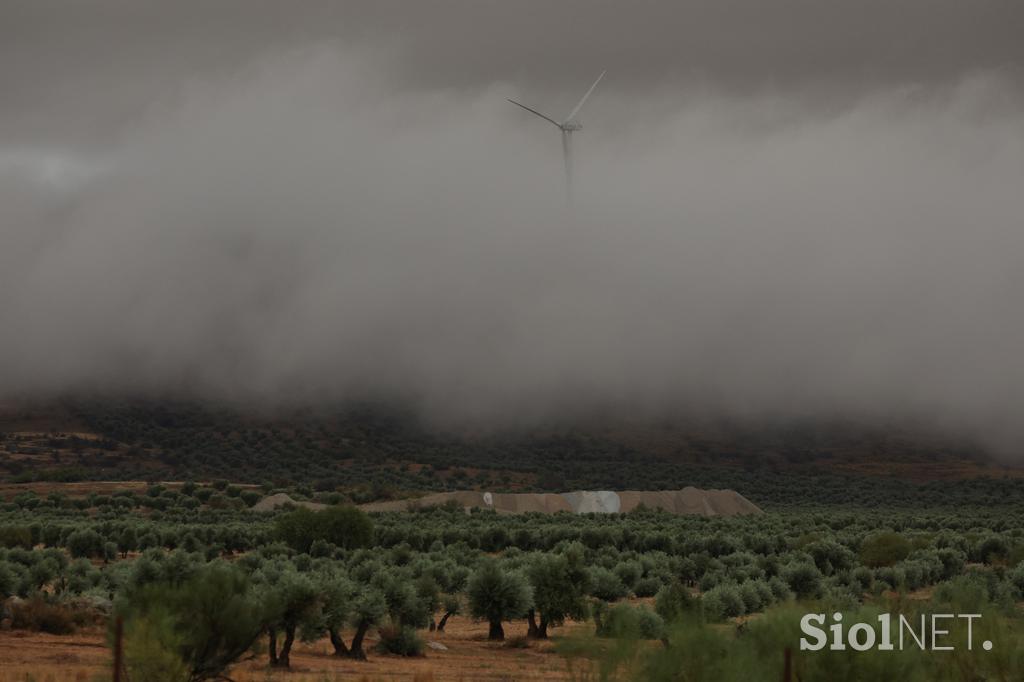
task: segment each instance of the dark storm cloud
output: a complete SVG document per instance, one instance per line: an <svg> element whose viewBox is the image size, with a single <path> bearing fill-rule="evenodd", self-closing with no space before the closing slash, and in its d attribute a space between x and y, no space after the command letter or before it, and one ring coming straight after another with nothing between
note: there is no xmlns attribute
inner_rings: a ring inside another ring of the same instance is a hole
<svg viewBox="0 0 1024 682"><path fill-rule="evenodd" d="M749 92L779 89L791 92L811 87L841 105L880 86L945 84L984 70L1019 80L1024 62L1024 5L1015 0L691 0L684 2L565 0L445 0L433 2L304 0L301 5L273 0L219 0L215 2L166 2L162 0L6 0L0 4L0 133L50 141L57 135L85 144L108 138L159 102L167 100L187 80L243 71L253 58L315 43L337 46L355 42L387 48L392 60L378 75L397 78L405 87L473 89L498 81L512 81L551 92L587 81L605 67L614 74L606 87L640 93L652 88L707 87Z"/></svg>
<svg viewBox="0 0 1024 682"><path fill-rule="evenodd" d="M591 2L568 33L572 4L557 3L544 15L521 3L391 7L386 4L313 6L298 14L274 5L210 3L184 11L178 3L128 4L6 5L1 72L8 88L0 120L0 391L22 393L97 387L133 391L180 390L275 401L379 395L413 399L437 417L525 418L592 406L666 407L769 415L832 413L929 415L985 433L1012 450L1022 439L1024 255L1024 125L1014 71L1020 63L1004 33L1019 13L1010 3L933 3L856 3L874 22L838 2L792 3L719 2L627 12ZM566 111L604 65L610 76L583 112L575 206L565 208L558 132L504 101L521 97L554 114ZM886 31L916 37L913 51Z"/></svg>

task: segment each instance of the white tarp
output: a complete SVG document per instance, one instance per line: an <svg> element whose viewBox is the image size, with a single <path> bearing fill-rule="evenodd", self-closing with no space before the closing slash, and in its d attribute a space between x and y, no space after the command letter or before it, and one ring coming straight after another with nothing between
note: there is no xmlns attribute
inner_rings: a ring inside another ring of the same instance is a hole
<svg viewBox="0 0 1024 682"><path fill-rule="evenodd" d="M575 513L618 513L621 508L621 502L618 493L611 491L576 491L562 494Z"/></svg>

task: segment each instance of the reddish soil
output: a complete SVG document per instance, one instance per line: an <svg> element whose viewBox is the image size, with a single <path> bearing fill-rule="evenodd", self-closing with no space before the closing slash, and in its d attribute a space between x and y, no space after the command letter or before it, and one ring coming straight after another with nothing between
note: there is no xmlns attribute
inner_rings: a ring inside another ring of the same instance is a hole
<svg viewBox="0 0 1024 682"><path fill-rule="evenodd" d="M291 655L291 671L271 670L266 664L265 654L235 666L229 674L237 682L265 682L269 680L287 680L291 682L323 682L329 680L446 682L542 680L570 680L567 662L554 651L554 641L529 641L527 649L486 641L487 626L462 617L452 617L443 633L421 632L425 641L442 643L449 649L443 652L428 648L424 657L409 658L380 654L372 651L377 639L367 636L368 661L360 662L334 657L329 642L325 639L309 644L297 643ZM62 636L16 631L0 632L0 682L71 682L90 682L108 679L111 656L101 629L79 634ZM551 632L556 640L572 631L589 632L593 625L569 624ZM508 639L525 636L526 626L522 621L504 625ZM353 633L346 633L347 642Z"/></svg>

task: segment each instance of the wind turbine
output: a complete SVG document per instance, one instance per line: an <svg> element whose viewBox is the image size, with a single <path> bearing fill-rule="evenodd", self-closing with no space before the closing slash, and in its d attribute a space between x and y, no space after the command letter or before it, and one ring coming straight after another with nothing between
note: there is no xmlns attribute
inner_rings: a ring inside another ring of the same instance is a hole
<svg viewBox="0 0 1024 682"><path fill-rule="evenodd" d="M572 172L573 168L571 142L573 132L583 129L582 123L577 120L576 116L604 76L606 72L602 72L593 84L564 120L559 122L517 101L510 99L508 101L549 122L561 130L566 182L567 199L571 197L572 183Z"/></svg>

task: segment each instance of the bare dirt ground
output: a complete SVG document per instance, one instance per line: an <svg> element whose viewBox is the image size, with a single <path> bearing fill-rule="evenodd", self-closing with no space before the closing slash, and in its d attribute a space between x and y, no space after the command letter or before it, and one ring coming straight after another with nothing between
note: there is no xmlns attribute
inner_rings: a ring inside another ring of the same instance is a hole
<svg viewBox="0 0 1024 682"><path fill-rule="evenodd" d="M14 483L0 482L0 499L10 499L21 493L33 492L40 496L45 496L53 492L60 493L72 498L86 497L91 493L111 495L118 492L127 491L142 494L150 484L143 481L98 481L76 482L48 482L40 481L27 483Z"/></svg>
<svg viewBox="0 0 1024 682"><path fill-rule="evenodd" d="M333 649L326 639L310 644L297 643L292 653L290 671L268 669L265 652L254 660L244 661L230 670L230 677L237 682L320 682L338 680L374 682L408 681L423 682L453 682L543 680L571 680L566 661L554 651L554 641L530 641L527 649L486 641L487 626L462 617L452 617L443 633L421 632L425 640L439 642L449 648L446 652L427 648L424 657L408 658L380 654L372 651L377 639L367 636L368 661L360 662L332 657ZM91 682L110 679L111 654L101 629L73 635L61 636L15 631L0 632L0 682ZM568 624L551 632L555 639L572 632L589 632L592 625ZM506 638L526 635L525 622L505 624ZM346 641L351 640L351 633L346 633Z"/></svg>

